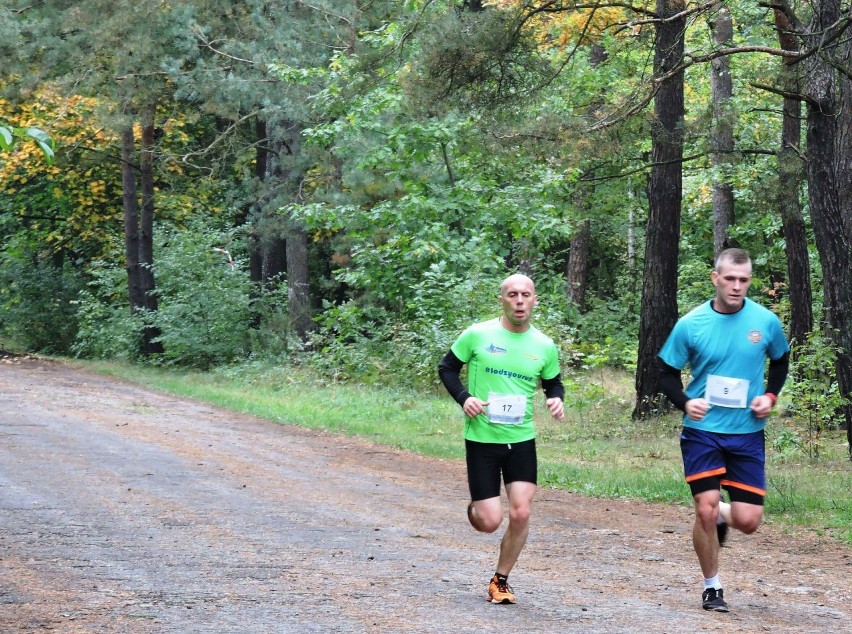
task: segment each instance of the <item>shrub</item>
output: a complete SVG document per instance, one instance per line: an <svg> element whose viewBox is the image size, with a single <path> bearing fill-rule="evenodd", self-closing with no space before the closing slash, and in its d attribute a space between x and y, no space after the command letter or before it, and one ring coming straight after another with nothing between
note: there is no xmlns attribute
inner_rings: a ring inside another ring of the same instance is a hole
<svg viewBox="0 0 852 634"><path fill-rule="evenodd" d="M230 241L227 235L208 228L200 227L182 231L176 230L165 233L165 242L155 256L155 273L158 310L148 316L151 324L160 330L159 340L165 349L161 359L168 363L205 369L246 357L249 352L251 318L250 307L251 282L240 261L232 263L217 248Z"/></svg>
<svg viewBox="0 0 852 634"><path fill-rule="evenodd" d="M141 332L144 322L141 316L132 314L127 291L127 276L124 269L108 267L104 262L96 261L89 268L90 279L75 301L79 328L71 350L77 357L89 358L138 360L140 356Z"/></svg>
<svg viewBox="0 0 852 634"><path fill-rule="evenodd" d="M7 252L0 257L0 326L5 334L27 350L55 354L67 354L70 350L78 328L78 322L73 302L82 286L82 276L70 263L64 260L58 266L51 258L31 253L16 257Z"/></svg>

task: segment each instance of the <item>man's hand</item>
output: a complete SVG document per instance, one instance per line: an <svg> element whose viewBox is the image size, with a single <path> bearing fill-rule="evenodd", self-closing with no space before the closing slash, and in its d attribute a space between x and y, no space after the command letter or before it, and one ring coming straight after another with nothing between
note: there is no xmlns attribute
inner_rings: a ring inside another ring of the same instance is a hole
<svg viewBox="0 0 852 634"><path fill-rule="evenodd" d="M473 418L481 414L485 413L485 409L489 404L489 402L481 400L472 396L465 400L463 407L463 411L469 418Z"/></svg>
<svg viewBox="0 0 852 634"><path fill-rule="evenodd" d="M709 402L705 399L701 398L687 400L685 407L685 412L690 420L699 421L704 417L711 407Z"/></svg>
<svg viewBox="0 0 852 634"><path fill-rule="evenodd" d="M771 411L774 405L774 402L772 398L764 394L754 398L750 405L750 408L758 419L762 419L767 417Z"/></svg>
<svg viewBox="0 0 852 634"><path fill-rule="evenodd" d="M561 421L565 420L564 419L564 405L562 399L558 397L554 397L546 400L546 405L554 419Z"/></svg>

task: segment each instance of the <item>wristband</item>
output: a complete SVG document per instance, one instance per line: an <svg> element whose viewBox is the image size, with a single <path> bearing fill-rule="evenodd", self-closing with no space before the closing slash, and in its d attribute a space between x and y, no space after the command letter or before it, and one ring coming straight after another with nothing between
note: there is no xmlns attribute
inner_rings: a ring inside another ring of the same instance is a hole
<svg viewBox="0 0 852 634"><path fill-rule="evenodd" d="M763 394L768 397L769 397L772 402L772 407L775 407L778 398L775 394L767 392L767 393Z"/></svg>

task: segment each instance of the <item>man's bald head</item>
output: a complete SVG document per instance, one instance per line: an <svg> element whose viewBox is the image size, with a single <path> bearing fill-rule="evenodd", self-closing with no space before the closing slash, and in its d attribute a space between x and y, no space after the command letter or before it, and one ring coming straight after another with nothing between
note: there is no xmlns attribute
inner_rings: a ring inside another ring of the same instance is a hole
<svg viewBox="0 0 852 634"><path fill-rule="evenodd" d="M537 300L533 281L524 274L514 274L505 279L501 286L500 301L502 310L501 323L509 330L515 332L523 332L528 329L532 312Z"/></svg>
<svg viewBox="0 0 852 634"><path fill-rule="evenodd" d="M505 295L508 289L517 286L527 286L534 294L535 288L533 280L527 276L522 274L513 274L508 277L502 282L501 287L500 294Z"/></svg>

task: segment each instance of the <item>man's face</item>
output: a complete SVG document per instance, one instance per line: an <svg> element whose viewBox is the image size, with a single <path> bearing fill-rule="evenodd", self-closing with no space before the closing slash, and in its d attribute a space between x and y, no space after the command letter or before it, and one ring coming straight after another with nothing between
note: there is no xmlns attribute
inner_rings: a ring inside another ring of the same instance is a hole
<svg viewBox="0 0 852 634"><path fill-rule="evenodd" d="M536 299L534 285L530 279L523 276L512 276L505 281L501 291L500 300L503 316L514 329L525 330L528 326Z"/></svg>
<svg viewBox="0 0 852 634"><path fill-rule="evenodd" d="M750 261L739 265L728 260L724 260L719 263L718 271L713 271L711 279L716 289L716 299L713 306L718 312L731 313L738 311L742 306L748 289L751 283L752 267Z"/></svg>

